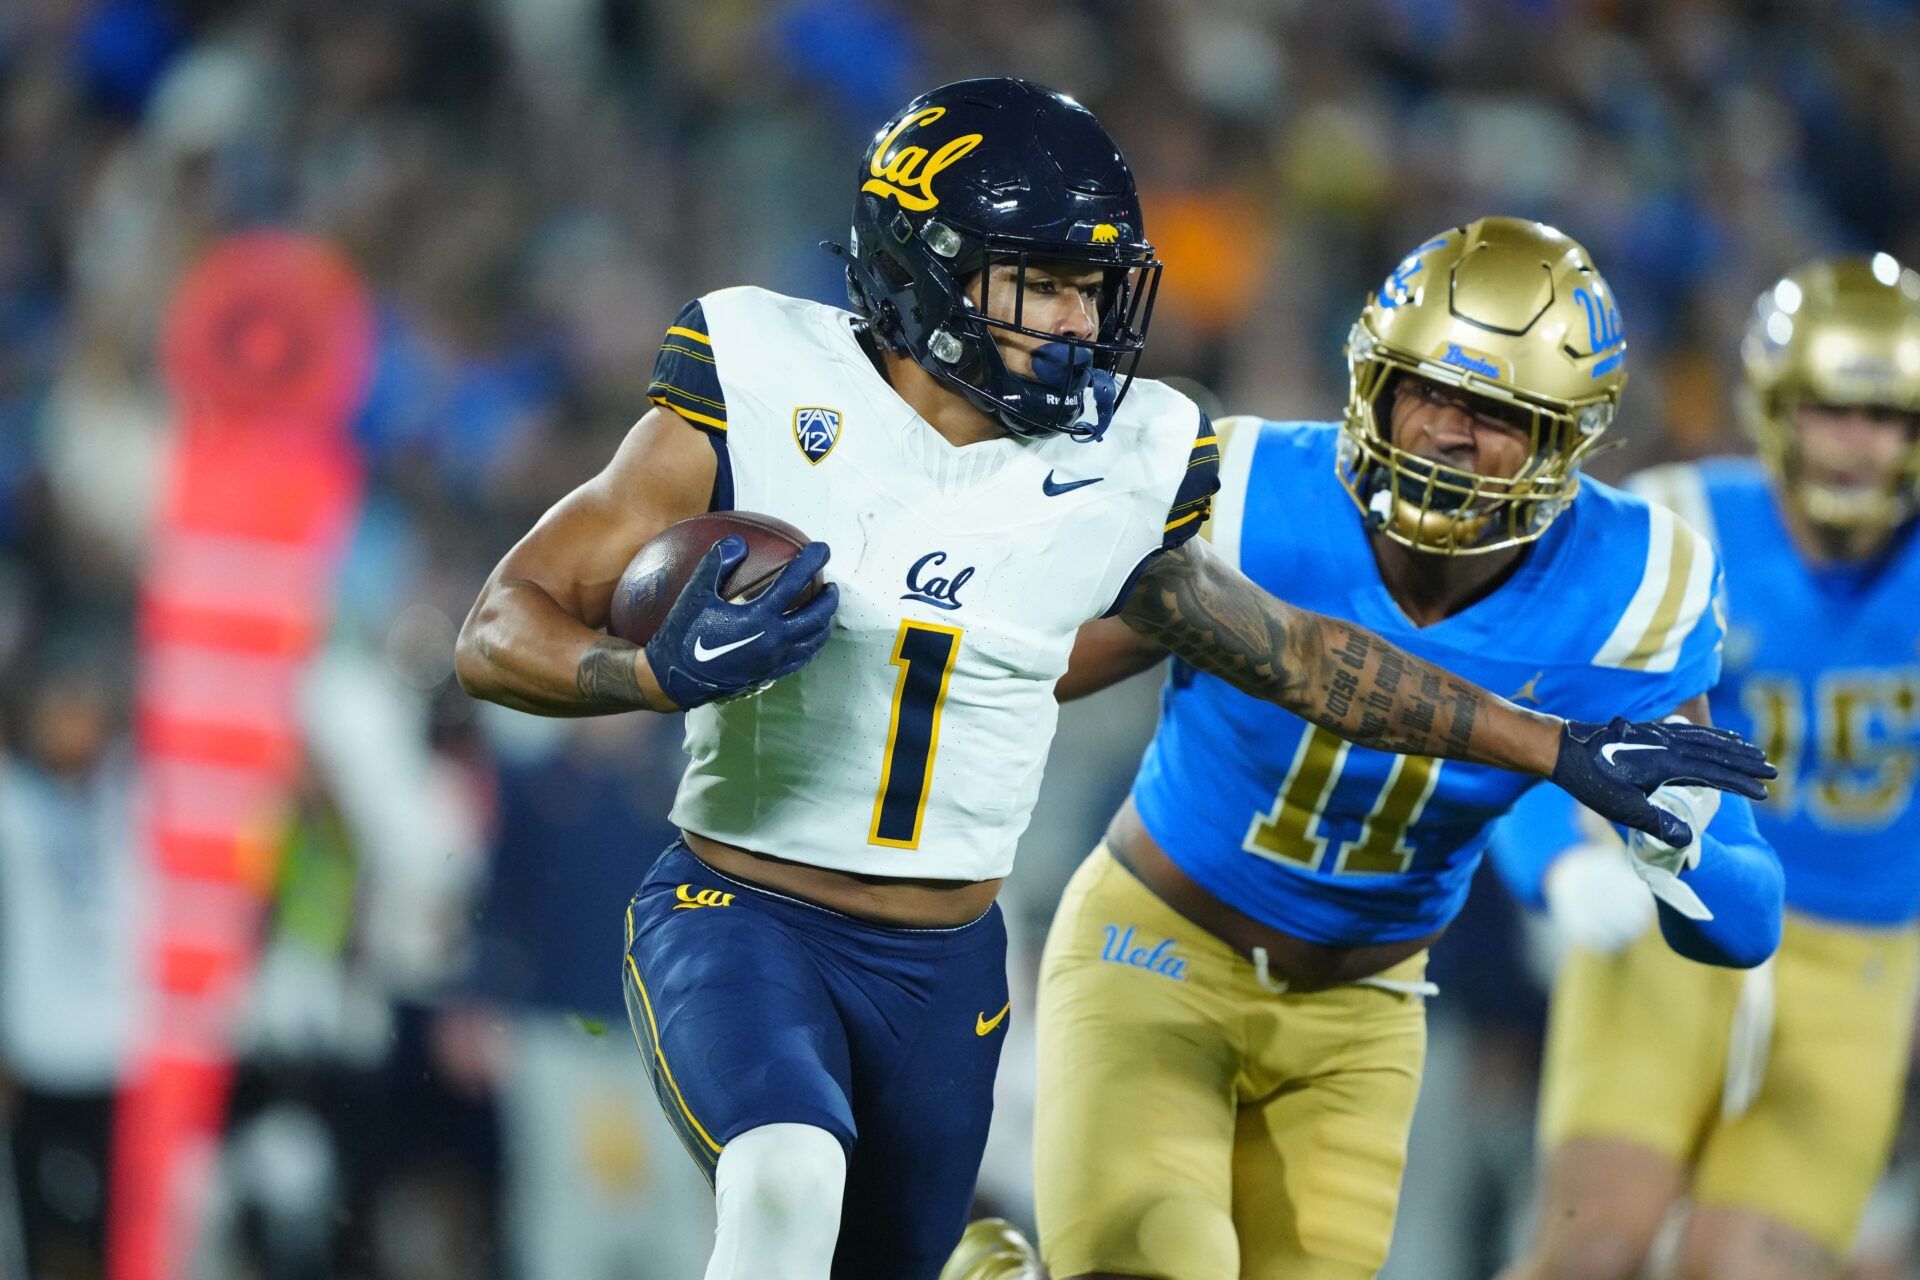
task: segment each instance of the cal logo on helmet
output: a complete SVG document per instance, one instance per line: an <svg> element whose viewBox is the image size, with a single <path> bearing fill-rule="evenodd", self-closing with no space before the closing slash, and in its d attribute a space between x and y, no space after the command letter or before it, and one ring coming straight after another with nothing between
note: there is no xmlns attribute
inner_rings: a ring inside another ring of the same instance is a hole
<svg viewBox="0 0 1920 1280"><path fill-rule="evenodd" d="M1132 229L1126 224L1102 221L1077 223L1067 231L1068 242L1096 245L1115 245L1132 239Z"/></svg>
<svg viewBox="0 0 1920 1280"><path fill-rule="evenodd" d="M941 172L966 155L984 141L984 134L969 133L948 140L930 153L926 147L916 145L894 146L908 128L918 129L933 123L946 114L946 107L932 106L908 115L880 142L869 164L870 178L862 184L862 191L894 199L907 209L922 212L935 208L939 202L932 190L932 182Z"/></svg>
<svg viewBox="0 0 1920 1280"><path fill-rule="evenodd" d="M793 430L797 444L810 463L816 465L823 460L836 444L842 421L841 413L836 409L821 407L799 407L794 410Z"/></svg>

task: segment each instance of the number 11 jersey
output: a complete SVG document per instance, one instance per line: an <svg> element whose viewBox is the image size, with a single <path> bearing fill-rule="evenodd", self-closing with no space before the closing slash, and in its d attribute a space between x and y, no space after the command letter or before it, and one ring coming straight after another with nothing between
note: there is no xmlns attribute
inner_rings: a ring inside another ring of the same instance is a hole
<svg viewBox="0 0 1920 1280"><path fill-rule="evenodd" d="M1187 540L1202 524L1216 483L1218 452L1210 425L1191 400L1158 383L1137 379L1099 441L1053 435L952 446L904 402L870 361L848 312L750 287L714 292L683 309L668 332L648 394L709 434L721 464L714 505L787 519L833 549L826 576L841 587L832 636L815 661L756 697L697 708L687 715L688 765L671 816L684 830L789 860L873 875L977 881L1006 875L1036 798L1057 715L1053 693L1080 624L1118 606L1146 558Z"/></svg>
<svg viewBox="0 0 1920 1280"><path fill-rule="evenodd" d="M1222 481L1210 532L1214 548L1265 589L1298 605L1360 624L1418 656L1524 705L1576 720L1657 719L1711 688L1718 677L1722 628L1712 604L1719 571L1707 540L1663 508L1590 479L1504 583L1459 613L1424 628L1413 625L1383 585L1360 515L1334 473L1340 430L1335 425L1226 419ZM1345 947L1420 937L1444 927L1458 913L1493 822L1538 780L1498 769L1360 748L1176 661L1157 728L1133 787L1133 799L1149 832L1193 881L1243 913L1310 941Z"/></svg>

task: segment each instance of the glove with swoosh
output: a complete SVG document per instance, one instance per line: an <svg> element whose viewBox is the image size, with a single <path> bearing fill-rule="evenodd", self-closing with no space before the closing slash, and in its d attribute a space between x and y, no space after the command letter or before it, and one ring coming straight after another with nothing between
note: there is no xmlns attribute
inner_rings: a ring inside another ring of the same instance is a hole
<svg viewBox="0 0 1920 1280"><path fill-rule="evenodd" d="M1684 848L1693 841L1693 831L1682 817L1648 798L1673 784L1709 787L1760 800L1768 794L1762 782L1778 773L1759 748L1728 731L1678 720L1668 723L1632 722L1617 717L1606 724L1568 722L1563 726L1560 751L1550 780L1601 816L1648 834L1673 850Z"/></svg>
<svg viewBox="0 0 1920 1280"><path fill-rule="evenodd" d="M751 600L731 601L719 594L722 582L748 555L745 540L731 535L720 539L702 558L646 648L647 660L662 690L682 710L757 693L808 663L826 642L838 598L838 586L829 583L811 600L789 613L787 608L802 595L830 557L828 545L816 541L803 548L769 585Z"/></svg>

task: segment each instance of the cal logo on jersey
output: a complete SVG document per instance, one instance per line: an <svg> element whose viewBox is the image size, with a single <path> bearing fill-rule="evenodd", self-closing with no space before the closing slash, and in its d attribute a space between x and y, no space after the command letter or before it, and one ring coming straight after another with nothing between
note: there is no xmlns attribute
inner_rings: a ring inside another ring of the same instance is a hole
<svg viewBox="0 0 1920 1280"><path fill-rule="evenodd" d="M908 590L900 598L918 601L946 610L958 610L964 603L959 597L959 592L975 574L976 570L971 566L961 568L949 575L936 572L949 559L944 551L935 551L923 556L914 562L907 575L906 583Z"/></svg>
<svg viewBox="0 0 1920 1280"><path fill-rule="evenodd" d="M842 417L838 410L820 407L801 407L794 410L793 429L797 444L810 463L817 465L833 448L840 432Z"/></svg>
<svg viewBox="0 0 1920 1280"><path fill-rule="evenodd" d="M725 907L732 905L735 894L708 888L697 888L689 883L676 886L675 894L677 901L673 910Z"/></svg>

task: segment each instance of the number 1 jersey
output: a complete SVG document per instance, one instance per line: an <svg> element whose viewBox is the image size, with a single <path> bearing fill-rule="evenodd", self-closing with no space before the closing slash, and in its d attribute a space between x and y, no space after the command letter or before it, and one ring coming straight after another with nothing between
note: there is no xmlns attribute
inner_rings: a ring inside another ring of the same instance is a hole
<svg viewBox="0 0 1920 1280"><path fill-rule="evenodd" d="M1222 481L1210 532L1214 548L1264 588L1297 605L1359 623L1414 654L1522 704L1573 719L1658 718L1712 687L1718 675L1721 627L1711 606L1719 570L1707 541L1668 511L1590 479L1504 583L1468 608L1426 628L1413 626L1383 585L1360 515L1334 473L1340 431L1336 425L1226 420ZM1147 829L1182 869L1217 898L1250 916L1311 941L1345 947L1424 936L1448 924L1462 903L1493 823L1536 779L1492 768L1360 748L1176 661L1157 730L1134 784L1133 797Z"/></svg>
<svg viewBox="0 0 1920 1280"><path fill-rule="evenodd" d="M832 547L827 576L841 588L831 639L813 663L756 697L702 707L687 714L688 765L671 816L685 830L782 858L864 874L977 881L1007 874L1036 798L1057 716L1053 692L1080 624L1116 607L1147 557L1183 542L1201 527L1216 483L1218 450L1205 417L1190 400L1157 382L1136 380L1102 439L1006 437L955 448L919 417L873 366L848 312L747 287L714 292L683 309L666 335L649 395L710 434L721 464L713 505L779 516Z"/></svg>

